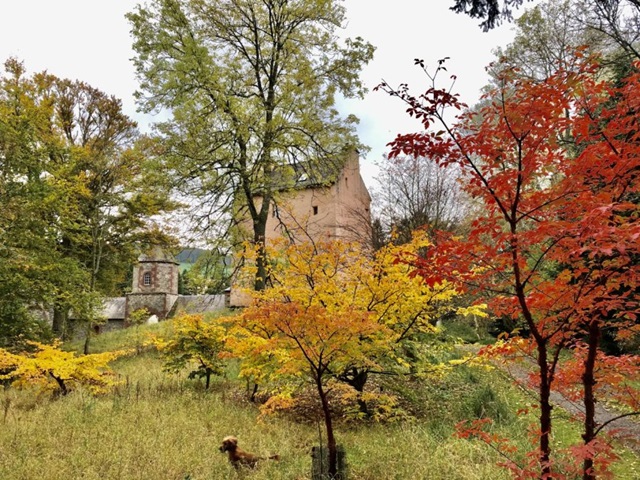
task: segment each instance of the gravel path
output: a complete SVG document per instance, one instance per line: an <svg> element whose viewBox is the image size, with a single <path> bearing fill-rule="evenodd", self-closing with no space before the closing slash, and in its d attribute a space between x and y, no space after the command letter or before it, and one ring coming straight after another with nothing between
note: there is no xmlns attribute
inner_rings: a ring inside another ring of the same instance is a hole
<svg viewBox="0 0 640 480"><path fill-rule="evenodd" d="M619 417L621 413L604 407L600 404L596 404L596 421L598 425L606 424L603 428L607 433L619 441L628 448L640 454L640 425L639 416L626 416L612 421L613 418ZM503 372L515 381L526 391L531 393L534 398L536 398L536 392L529 387L528 376L529 373L526 368L521 365L514 363L503 363L499 365ZM584 410L583 405L572 401L557 392L551 392L551 400L555 408L559 407L566 411L573 416L579 418L584 415Z"/></svg>

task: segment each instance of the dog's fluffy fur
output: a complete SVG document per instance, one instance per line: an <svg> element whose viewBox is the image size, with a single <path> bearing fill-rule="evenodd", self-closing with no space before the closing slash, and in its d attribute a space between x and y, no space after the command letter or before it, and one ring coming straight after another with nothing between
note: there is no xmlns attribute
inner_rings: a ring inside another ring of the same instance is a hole
<svg viewBox="0 0 640 480"><path fill-rule="evenodd" d="M266 459L279 460L279 455L274 455L267 457L260 457L244 451L237 446L237 438L233 436L227 436L222 441L222 443L219 449L222 453L227 452L230 463L237 469L242 467L255 468L259 462Z"/></svg>

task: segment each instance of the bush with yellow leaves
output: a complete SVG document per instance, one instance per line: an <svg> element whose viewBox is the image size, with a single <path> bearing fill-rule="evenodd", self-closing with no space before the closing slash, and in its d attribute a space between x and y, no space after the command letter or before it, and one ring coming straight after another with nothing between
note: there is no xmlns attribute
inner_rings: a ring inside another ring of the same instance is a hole
<svg viewBox="0 0 640 480"><path fill-rule="evenodd" d="M28 342L34 348L33 352L26 352L19 354L14 354L0 348L0 381L8 382L13 386L19 388L26 388L33 387L59 395L65 395L79 387L87 388L92 394L99 394L104 393L117 383L116 376L108 366L110 362L128 353L124 351L109 352L76 356L75 353L61 350L59 342L48 345L35 342Z"/></svg>

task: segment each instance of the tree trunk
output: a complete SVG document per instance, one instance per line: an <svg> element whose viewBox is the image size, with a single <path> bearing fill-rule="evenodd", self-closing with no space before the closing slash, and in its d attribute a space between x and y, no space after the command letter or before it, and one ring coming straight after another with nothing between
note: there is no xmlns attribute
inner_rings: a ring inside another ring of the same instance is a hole
<svg viewBox="0 0 640 480"><path fill-rule="evenodd" d="M257 402L256 401L256 397L259 387L260 386L256 383L254 383L252 391L250 397L250 401L253 403Z"/></svg>
<svg viewBox="0 0 640 480"><path fill-rule="evenodd" d="M326 393L322 384L322 379L321 375L317 375L316 379L316 384L321 403L324 416L327 437L328 459L328 472L331 479L336 478L337 472L337 447L332 424L332 419L329 404Z"/></svg>
<svg viewBox="0 0 640 480"><path fill-rule="evenodd" d="M258 249L258 253L256 261L256 272L254 288L257 292L265 289L267 278L267 258L265 246L266 224L266 216L260 215L259 218L254 220L254 242Z"/></svg>
<svg viewBox="0 0 640 480"><path fill-rule="evenodd" d="M58 338L65 339L65 333L68 316L68 311L59 307L54 307L53 313L52 326L52 331Z"/></svg>
<svg viewBox="0 0 640 480"><path fill-rule="evenodd" d="M64 396L68 394L68 390L66 385L63 379L54 375L53 373L49 372L49 374L57 383L60 389L60 393L63 397Z"/></svg>
<svg viewBox="0 0 640 480"><path fill-rule="evenodd" d="M551 480L550 455L551 449L550 442L550 438L552 422L551 415L553 407L550 402L551 386L549 367L547 360L547 348L546 343L542 342L538 344L538 361L540 386L539 387L540 413L540 426L541 430L540 443L540 451L541 479Z"/></svg>
<svg viewBox="0 0 640 480"><path fill-rule="evenodd" d="M582 375L583 391L583 401L585 409L584 430L582 437L585 445L589 444L595 437L596 422L595 421L595 400L594 389L596 382L594 373L596 360L601 333L599 324L597 320L590 321L588 332L588 345L587 358L585 359L584 370ZM583 480L595 480L595 476L593 473L593 458L589 457L584 459L583 464Z"/></svg>
<svg viewBox="0 0 640 480"><path fill-rule="evenodd" d="M343 374L339 376L339 379L354 388L358 393L357 403L358 403L360 412L364 414L368 418L371 414L369 410L366 401L362 399L362 394L368 378L368 370L360 370L356 368L352 368Z"/></svg>
<svg viewBox="0 0 640 480"><path fill-rule="evenodd" d="M84 343L83 352L87 356L90 352L90 342L92 331L91 322L88 322L87 325L86 330L86 334Z"/></svg>
<svg viewBox="0 0 640 480"><path fill-rule="evenodd" d="M535 341L538 353L537 358L539 373L539 391L540 411L539 424L540 428L539 455L539 461L541 470L540 479L552 480L550 461L551 447L550 439L552 424L552 406L550 402L552 373L549 369L548 358L548 345L546 339L538 328L527 302L527 296L525 292L525 283L522 278L522 273L520 269L519 248L517 237L517 222L510 220L512 237L510 242L515 292L523 316ZM515 201L511 219L516 218L517 202Z"/></svg>

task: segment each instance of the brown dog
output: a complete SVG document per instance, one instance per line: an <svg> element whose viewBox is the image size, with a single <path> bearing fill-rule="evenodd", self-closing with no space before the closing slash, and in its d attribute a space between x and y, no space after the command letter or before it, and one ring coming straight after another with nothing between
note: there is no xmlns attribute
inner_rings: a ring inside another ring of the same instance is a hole
<svg viewBox="0 0 640 480"><path fill-rule="evenodd" d="M260 457L244 451L237 446L237 438L233 436L227 436L222 440L222 444L219 449L222 453L227 452L230 463L237 469L241 467L255 468L260 461L265 460L265 457ZM279 460L279 455L273 455L266 458L273 460Z"/></svg>

